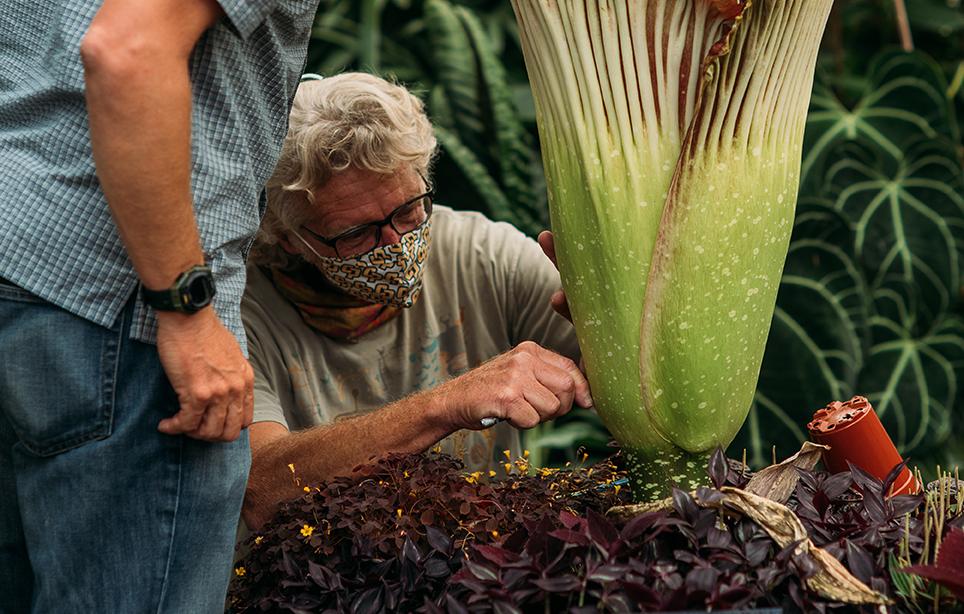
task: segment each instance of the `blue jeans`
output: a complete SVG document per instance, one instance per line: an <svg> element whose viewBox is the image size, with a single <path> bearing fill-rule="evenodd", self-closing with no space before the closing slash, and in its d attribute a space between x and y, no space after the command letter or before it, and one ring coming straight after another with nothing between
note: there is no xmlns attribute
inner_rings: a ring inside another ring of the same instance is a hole
<svg viewBox="0 0 964 614"><path fill-rule="evenodd" d="M131 304L111 330L97 326L0 280L0 613L202 613L223 611L238 519L250 461L247 431L233 443L209 443L157 432L158 421L177 412L178 402L159 362L155 346L130 340Z"/></svg>

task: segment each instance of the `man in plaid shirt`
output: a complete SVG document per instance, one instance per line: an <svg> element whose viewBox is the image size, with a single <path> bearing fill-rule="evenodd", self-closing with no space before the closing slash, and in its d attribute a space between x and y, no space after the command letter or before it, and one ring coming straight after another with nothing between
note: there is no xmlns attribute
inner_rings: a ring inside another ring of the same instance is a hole
<svg viewBox="0 0 964 614"><path fill-rule="evenodd" d="M0 426L0 612L215 612L223 608L235 532L249 463L246 427L252 418L252 381L239 314L246 255L263 210L263 185L273 168L285 134L290 102L298 83L317 0L0 0Z"/></svg>

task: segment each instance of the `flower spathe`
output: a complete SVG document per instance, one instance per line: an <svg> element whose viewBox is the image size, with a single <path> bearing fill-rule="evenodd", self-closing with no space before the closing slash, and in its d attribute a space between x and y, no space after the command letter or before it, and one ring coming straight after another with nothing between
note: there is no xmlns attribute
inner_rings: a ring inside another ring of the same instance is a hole
<svg viewBox="0 0 964 614"><path fill-rule="evenodd" d="M689 489L701 481L701 460L736 436L752 401L793 221L804 125L817 49L833 0L572 0L513 0L536 104L559 267L599 414L630 460L633 494L639 501L666 496L671 481Z"/></svg>

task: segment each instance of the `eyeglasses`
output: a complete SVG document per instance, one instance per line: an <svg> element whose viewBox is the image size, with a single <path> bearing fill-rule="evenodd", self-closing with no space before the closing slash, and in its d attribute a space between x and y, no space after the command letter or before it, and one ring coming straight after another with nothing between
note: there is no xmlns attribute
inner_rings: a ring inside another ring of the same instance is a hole
<svg viewBox="0 0 964 614"><path fill-rule="evenodd" d="M304 226L301 227L316 240L335 250L339 258L343 258L361 254L380 246L382 229L389 224L397 234L403 235L413 231L425 224L432 214L432 201L435 191L431 190L403 204L381 221L373 222L356 227L329 239L321 236Z"/></svg>

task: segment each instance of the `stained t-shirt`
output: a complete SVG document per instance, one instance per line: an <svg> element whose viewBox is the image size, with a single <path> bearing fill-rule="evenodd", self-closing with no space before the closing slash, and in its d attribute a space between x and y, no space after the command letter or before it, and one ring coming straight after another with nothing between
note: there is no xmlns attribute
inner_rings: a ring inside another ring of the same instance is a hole
<svg viewBox="0 0 964 614"><path fill-rule="evenodd" d="M350 342L331 339L305 323L297 309L275 289L268 277L254 265L249 265L249 281L241 306L255 378L255 422L275 421L292 430L348 419L384 406L416 392L428 390L528 340L578 361L579 352L573 326L550 308L550 295L561 286L558 274L536 242L508 224L492 222L477 212L458 212L436 204L432 219L431 245L421 293L414 305L392 320ZM444 440L441 450L461 456L470 471L498 471L506 459L503 450L508 450L514 459L519 453L518 431L504 423L483 431L461 431Z"/></svg>

